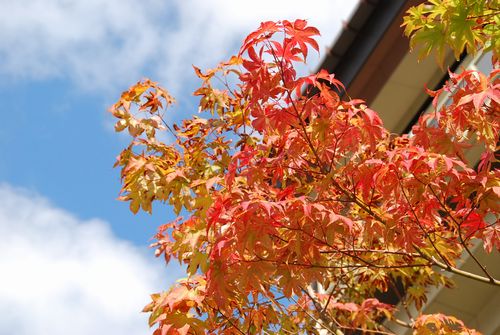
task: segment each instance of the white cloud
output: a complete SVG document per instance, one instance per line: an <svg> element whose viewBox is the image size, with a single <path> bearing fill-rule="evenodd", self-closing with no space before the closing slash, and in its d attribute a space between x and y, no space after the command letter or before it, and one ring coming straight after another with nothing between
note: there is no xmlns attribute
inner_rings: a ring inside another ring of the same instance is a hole
<svg viewBox="0 0 500 335"><path fill-rule="evenodd" d="M168 277L161 268L159 262L136 247L114 236L105 222L99 220L81 221L69 213L54 207L44 198L30 192L0 184L0 271L1 275L0 296L0 334L36 335L125 334L135 335L151 333L147 325L147 315L139 312L149 299L149 294L160 290L173 282L176 278ZM170 276L179 274L176 270L171 269Z"/></svg>
<svg viewBox="0 0 500 335"><path fill-rule="evenodd" d="M341 20L347 18L356 1L320 0L309 3L298 0L255 0L251 2L228 0L105 0L32 0L22 1L0 0L0 74L22 79L71 78L80 88L93 89L118 89L130 84L141 77L148 69L177 93L192 75L191 63L204 67L214 65L219 61L228 58L230 50L235 50L245 35L265 20L305 18L322 31L321 44L323 48L332 43L333 39L341 24Z"/></svg>
<svg viewBox="0 0 500 335"><path fill-rule="evenodd" d="M69 77L83 87L100 89L121 81L138 77L142 69L156 56L155 49L160 39L158 34L162 32L160 21L161 15L167 8L164 1L158 0L135 1L107 0L38 0L20 1L0 0L0 73L23 79L43 79L57 77Z"/></svg>

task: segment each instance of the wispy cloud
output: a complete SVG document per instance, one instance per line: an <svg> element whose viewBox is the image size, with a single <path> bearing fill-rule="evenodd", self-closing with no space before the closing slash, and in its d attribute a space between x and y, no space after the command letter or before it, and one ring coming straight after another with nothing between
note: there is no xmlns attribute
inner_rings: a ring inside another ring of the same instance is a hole
<svg viewBox="0 0 500 335"><path fill-rule="evenodd" d="M321 43L324 48L333 41L334 36L340 27L341 21L347 17L356 2L318 0L312 3L296 0L256 0L251 2L223 0L142 0L85 0L42 0L14 1L0 0L0 74L11 79L36 79L59 78L69 79L81 88L94 90L123 88L148 73L170 86L176 94L192 76L191 63L204 67L211 66L228 57L230 50L234 52L244 35L257 27L260 22L266 20L305 18L322 31Z"/></svg>
<svg viewBox="0 0 500 335"><path fill-rule="evenodd" d="M135 1L131 0L88 0L84 1L72 0L47 0L9 1L0 1L0 72L13 78L24 79L70 78L82 87L100 89L121 81L134 79L146 65L157 58L155 50L166 25L161 23L164 18L163 14L170 8L164 1L156 0Z"/></svg>
<svg viewBox="0 0 500 335"><path fill-rule="evenodd" d="M148 301L148 294L166 287L175 280L176 271L172 269L168 276L151 256L146 255L136 247L114 236L106 223L99 220L81 221L66 211L56 208L41 196L5 185L0 185L0 235L2 239L0 246L0 271L1 275L0 296L0 334L39 335L61 335L70 333L75 335L102 334L127 334L136 335L149 333L146 315L139 312Z"/></svg>

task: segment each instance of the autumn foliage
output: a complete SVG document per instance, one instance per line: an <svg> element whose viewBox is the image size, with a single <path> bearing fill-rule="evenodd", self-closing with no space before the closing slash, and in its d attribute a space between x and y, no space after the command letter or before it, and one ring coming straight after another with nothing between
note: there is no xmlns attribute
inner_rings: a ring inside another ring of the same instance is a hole
<svg viewBox="0 0 500 335"><path fill-rule="evenodd" d="M442 270L495 285L500 285L488 272L468 273L457 268L457 261L463 253L469 253L472 244L480 241L488 252L500 251L500 229L497 223L500 206L500 172L494 168L499 132L499 69L487 75L472 70L453 75L442 89L431 93L436 103L434 112L422 116L410 134L396 135L385 129L379 116L361 100L339 97L344 88L334 75L322 70L309 76L297 76L296 65L307 61L308 53L319 50L315 38L320 32L303 20L265 22L245 39L238 55L208 71L194 69L203 84L193 93L200 98L200 115L184 121L181 125L167 125L162 115L174 101L167 91L149 80L141 81L125 92L110 111L118 118L116 131L128 130L133 140L117 159L123 183L121 200L130 202L130 210L152 212L152 202L169 203L182 218L160 227L154 245L157 255L186 265L187 277L167 291L152 295L152 301L145 309L156 334L279 334L315 333L323 329L330 333L349 334L356 330L388 332L383 321L389 319L414 329L415 333L472 334L460 321L450 316L420 314L429 286L452 286ZM402 303L415 306L419 313L409 324L395 318L398 307L381 302L377 298L397 286L403 289ZM471 145L482 147L483 153L476 170L464 156ZM157 131L170 131L175 137L175 144L158 141ZM438 105L436 101L451 93L450 104ZM407 29L409 36L421 29L416 25Z"/></svg>

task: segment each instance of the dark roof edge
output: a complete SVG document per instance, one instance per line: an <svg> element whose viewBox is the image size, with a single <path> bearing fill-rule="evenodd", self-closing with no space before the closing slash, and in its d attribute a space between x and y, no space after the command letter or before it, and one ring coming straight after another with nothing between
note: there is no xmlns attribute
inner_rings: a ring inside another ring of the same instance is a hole
<svg viewBox="0 0 500 335"><path fill-rule="evenodd" d="M386 0L361 0L353 13L341 32L336 39L334 44L319 67L319 69L325 69L334 74L347 88L359 72L369 56L375 48L387 29L397 16L406 3L406 1Z"/></svg>

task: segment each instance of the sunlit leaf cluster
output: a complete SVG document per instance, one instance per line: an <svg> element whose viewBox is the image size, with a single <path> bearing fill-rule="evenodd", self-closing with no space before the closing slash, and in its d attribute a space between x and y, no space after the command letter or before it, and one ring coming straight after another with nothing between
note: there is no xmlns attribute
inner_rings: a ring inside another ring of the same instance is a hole
<svg viewBox="0 0 500 335"><path fill-rule="evenodd" d="M470 54L475 54L481 49L493 52L495 57L499 57L500 49L500 3L496 0L430 0L410 9L404 19L405 34L410 38L410 47L418 46L420 59L434 52L441 63L443 62L446 52L451 48L457 60L461 53L465 51Z"/></svg>

